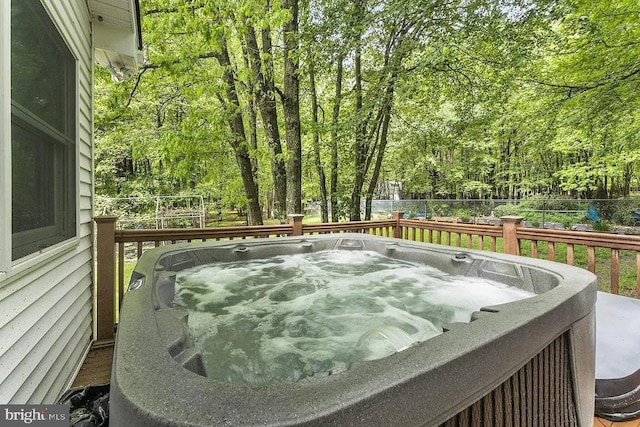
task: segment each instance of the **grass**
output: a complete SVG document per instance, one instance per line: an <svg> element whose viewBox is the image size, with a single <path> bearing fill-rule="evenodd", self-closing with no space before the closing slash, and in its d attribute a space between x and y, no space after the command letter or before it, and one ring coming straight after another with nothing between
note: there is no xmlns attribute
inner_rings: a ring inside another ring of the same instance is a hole
<svg viewBox="0 0 640 427"><path fill-rule="evenodd" d="M632 251L619 251L619 294L631 297L636 297L636 253ZM611 292L611 250L606 248L596 248L595 253L596 267L595 267L599 291ZM588 265L587 247L575 245L574 250L574 265L586 269ZM554 261L566 264L567 245L562 243L556 243ZM547 242L538 241L537 245L538 251L538 259L548 259L548 247ZM472 248L490 251L490 238L485 238L483 247L481 249L478 236L472 236ZM521 255L531 257L531 241L521 241ZM503 253L503 238L496 238L496 252ZM466 235L462 235L462 246L466 246ZM451 244L455 246L455 235L452 235ZM446 243L445 236L442 232L442 244ZM435 243L435 233L433 238Z"/></svg>
<svg viewBox="0 0 640 427"><path fill-rule="evenodd" d="M620 251L619 256L619 294L632 297L635 297L636 291L636 254L632 251ZM595 262L596 260L595 272L598 279L598 289L607 292L611 292L611 250L606 248L595 248ZM586 269L588 265L587 250L586 246L574 246L574 265ZM555 244L555 260L564 263L566 260L567 244ZM546 242L538 242L538 255L540 259L546 259L548 255L548 247ZM526 256L530 256L530 242L525 242L522 248L522 254ZM529 245L529 249L524 247Z"/></svg>
<svg viewBox="0 0 640 427"><path fill-rule="evenodd" d="M137 261L125 261L124 266L124 284L123 286L125 293L127 289L130 281L130 279L133 271ZM115 295L116 301L119 297L119 290L117 285L118 271L118 267L116 264L115 276L116 275ZM119 309L116 313L117 317L119 313Z"/></svg>

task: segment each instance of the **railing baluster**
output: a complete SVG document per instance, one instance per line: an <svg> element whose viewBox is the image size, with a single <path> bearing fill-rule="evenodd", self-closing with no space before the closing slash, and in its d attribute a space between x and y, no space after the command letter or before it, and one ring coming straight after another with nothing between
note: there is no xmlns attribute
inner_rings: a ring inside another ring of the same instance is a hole
<svg viewBox="0 0 640 427"><path fill-rule="evenodd" d="M456 245L457 247L461 247L461 233L456 233Z"/></svg>
<svg viewBox="0 0 640 427"><path fill-rule="evenodd" d="M472 234L468 233L466 235L466 247L467 249L471 249L472 247Z"/></svg>
<svg viewBox="0 0 640 427"><path fill-rule="evenodd" d="M574 265L575 261L574 252L574 245L569 243L567 245L567 264L570 265Z"/></svg>
<svg viewBox="0 0 640 427"><path fill-rule="evenodd" d="M610 287L611 289L611 293L615 294L619 294L619 249L611 249L611 283Z"/></svg>
<svg viewBox="0 0 640 427"><path fill-rule="evenodd" d="M480 250L484 250L484 235L479 235L479 240L478 238L479 244L478 242L479 246L478 249Z"/></svg>
<svg viewBox="0 0 640 427"><path fill-rule="evenodd" d="M451 246L451 233L452 232L448 231L446 233L446 244L447 246Z"/></svg>
<svg viewBox="0 0 640 427"><path fill-rule="evenodd" d="M496 252L496 240L497 240L495 236L491 236L490 239L490 249L492 252Z"/></svg>
<svg viewBox="0 0 640 427"><path fill-rule="evenodd" d="M588 266L588 270L595 274L596 267L595 260L595 247L591 246L587 246Z"/></svg>
<svg viewBox="0 0 640 427"><path fill-rule="evenodd" d="M640 299L640 252L636 252L636 298Z"/></svg>
<svg viewBox="0 0 640 427"><path fill-rule="evenodd" d="M118 312L121 306L124 293L124 261L125 257L124 242L118 242L118 284L117 282L118 289L118 306L115 308Z"/></svg>
<svg viewBox="0 0 640 427"><path fill-rule="evenodd" d="M139 242L137 242L137 259L138 259L142 256L143 250L143 242L141 241Z"/></svg>
<svg viewBox="0 0 640 427"><path fill-rule="evenodd" d="M548 242L548 258L550 261L554 261L555 259L555 243L553 242Z"/></svg>
<svg viewBox="0 0 640 427"><path fill-rule="evenodd" d="M537 259L538 257L538 241L536 240L532 240L531 243L531 257Z"/></svg>
<svg viewBox="0 0 640 427"><path fill-rule="evenodd" d="M97 262L96 271L97 290L96 291L96 318L97 340L111 340L114 336L115 314L115 277L116 261L115 257L116 247L115 243L116 225L117 217L113 216L101 216L94 219L96 226L96 258Z"/></svg>

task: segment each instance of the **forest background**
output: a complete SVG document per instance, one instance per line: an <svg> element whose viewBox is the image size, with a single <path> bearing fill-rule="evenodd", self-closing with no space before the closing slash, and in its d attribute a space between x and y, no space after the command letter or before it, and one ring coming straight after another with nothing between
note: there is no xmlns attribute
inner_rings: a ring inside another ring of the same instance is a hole
<svg viewBox="0 0 640 427"><path fill-rule="evenodd" d="M638 185L640 78L640 7L635 0L491 0L140 0L145 62L129 81L114 85L107 70L96 68L95 130L96 152L96 190L99 195L118 197L170 194L201 194L221 208L233 206L245 209L249 224L260 224L268 217L283 219L287 213L301 213L304 201L318 201L323 222L371 217L371 200L383 196L388 183L400 184L402 198L527 198L536 197L608 198L627 197Z"/></svg>

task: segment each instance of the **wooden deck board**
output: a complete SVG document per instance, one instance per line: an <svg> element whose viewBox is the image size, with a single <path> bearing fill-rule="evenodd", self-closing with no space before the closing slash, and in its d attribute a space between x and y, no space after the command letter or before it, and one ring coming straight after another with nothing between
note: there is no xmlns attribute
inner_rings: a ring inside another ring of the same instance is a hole
<svg viewBox="0 0 640 427"><path fill-rule="evenodd" d="M113 354L113 344L93 347L90 351L73 383L72 387L80 387L106 384L110 382Z"/></svg>

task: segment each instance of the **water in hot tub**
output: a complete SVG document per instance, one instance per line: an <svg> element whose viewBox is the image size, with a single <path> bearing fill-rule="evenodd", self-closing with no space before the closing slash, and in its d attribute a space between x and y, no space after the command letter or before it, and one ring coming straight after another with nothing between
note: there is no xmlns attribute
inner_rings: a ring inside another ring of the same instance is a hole
<svg viewBox="0 0 640 427"><path fill-rule="evenodd" d="M355 362L382 358L442 333L444 324L452 322L469 322L472 313L484 306L504 303L529 297L535 294L489 280L463 276L452 276L430 266L390 258L373 251L323 251L314 253L282 256L254 260L205 265L178 273L176 305L189 311L189 343L202 353L208 377L225 382L258 386L298 381L308 377L334 374L346 370Z"/></svg>

